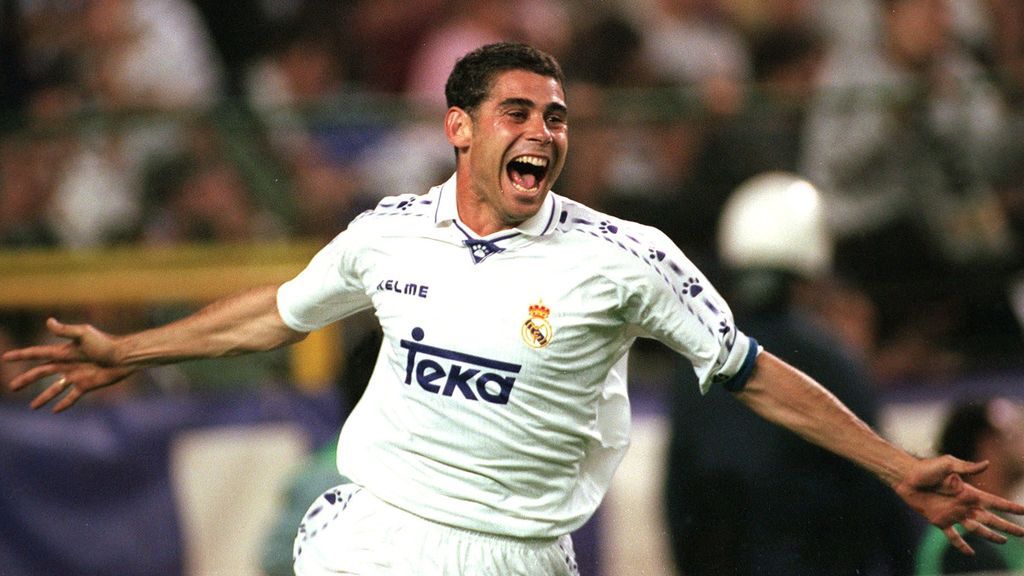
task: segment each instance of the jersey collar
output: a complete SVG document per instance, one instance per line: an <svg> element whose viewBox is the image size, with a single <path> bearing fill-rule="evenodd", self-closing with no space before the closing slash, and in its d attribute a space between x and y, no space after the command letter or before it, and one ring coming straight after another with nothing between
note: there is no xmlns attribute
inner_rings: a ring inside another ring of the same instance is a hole
<svg viewBox="0 0 1024 576"><path fill-rule="evenodd" d="M551 233L555 230L561 207L561 199L555 194L549 191L542 206L536 214L518 226L510 230L499 232L503 236L507 236L509 232L517 232L529 236L543 236ZM469 230L458 217L458 213L456 201L456 175L453 174L444 184L434 189L438 192L437 208L435 214L435 224L440 224L452 222L464 230Z"/></svg>

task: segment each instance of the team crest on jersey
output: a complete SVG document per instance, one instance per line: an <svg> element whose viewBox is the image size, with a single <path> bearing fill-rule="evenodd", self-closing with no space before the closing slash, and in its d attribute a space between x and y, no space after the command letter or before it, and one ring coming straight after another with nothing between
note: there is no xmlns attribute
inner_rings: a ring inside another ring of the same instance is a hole
<svg viewBox="0 0 1024 576"><path fill-rule="evenodd" d="M550 343L553 337L553 328L548 320L551 310L540 301L538 303L530 305L528 309L529 316L523 324L521 331L522 337L525 343L533 348L544 348Z"/></svg>

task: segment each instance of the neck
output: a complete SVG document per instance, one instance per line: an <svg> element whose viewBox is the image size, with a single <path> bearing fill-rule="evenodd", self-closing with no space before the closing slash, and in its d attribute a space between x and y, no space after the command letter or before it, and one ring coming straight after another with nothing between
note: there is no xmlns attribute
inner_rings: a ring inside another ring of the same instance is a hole
<svg viewBox="0 0 1024 576"><path fill-rule="evenodd" d="M479 192L475 187L469 174L457 173L456 182L456 206L459 219L462 223L479 236L486 236L494 233L513 228L523 221L510 221L502 216L487 199L487 195Z"/></svg>
<svg viewBox="0 0 1024 576"><path fill-rule="evenodd" d="M463 224L479 236L485 236L515 227L519 223L506 223L485 203L481 201L477 197L471 196L466 200L467 193L457 193L456 203L459 219Z"/></svg>

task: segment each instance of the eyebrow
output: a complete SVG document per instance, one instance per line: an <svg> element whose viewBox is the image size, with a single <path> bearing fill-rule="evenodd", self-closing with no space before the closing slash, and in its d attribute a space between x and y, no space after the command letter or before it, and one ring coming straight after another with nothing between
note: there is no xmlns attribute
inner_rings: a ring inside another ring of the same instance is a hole
<svg viewBox="0 0 1024 576"><path fill-rule="evenodd" d="M527 98L512 97L504 100L499 103L499 107L503 108L510 107L520 106L528 108L532 108L536 107L536 103L532 100ZM563 114L567 114L568 110L566 106L558 102L552 102L545 107L545 112L558 112Z"/></svg>

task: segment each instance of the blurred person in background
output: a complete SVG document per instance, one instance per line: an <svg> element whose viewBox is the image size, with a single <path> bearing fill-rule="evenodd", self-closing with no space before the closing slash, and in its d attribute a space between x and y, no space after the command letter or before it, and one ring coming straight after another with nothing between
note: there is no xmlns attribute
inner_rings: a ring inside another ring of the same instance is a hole
<svg viewBox="0 0 1024 576"><path fill-rule="evenodd" d="M237 167L223 158L216 156L200 156L184 152L155 165L149 179L150 216L142 226L141 241L150 245L180 245L190 243L239 243L273 239L282 235L281 225L270 212L258 206Z"/></svg>
<svg viewBox="0 0 1024 576"><path fill-rule="evenodd" d="M980 335L964 330L963 320L1003 296L985 281L989 272L1007 258L1011 247L1004 217L984 179L981 165L1005 119L1005 104L999 92L984 77L982 69L954 39L948 0L878 0L876 4L881 24L879 40L868 50L838 44L826 59L818 91L808 115L800 170L828 197L830 225L837 239L837 268L861 284L879 306L880 326L885 349L875 368L884 381L953 375L968 366L969 353L985 347Z"/></svg>
<svg viewBox="0 0 1024 576"><path fill-rule="evenodd" d="M194 150L166 158L152 164L146 179L147 215L139 232L139 243L151 246L182 246L190 244L224 245L269 240L283 237L283 227L275 214L257 204L237 167L212 151ZM286 380L288 373L287 354L282 351L260 353L244 361L237 359L212 359L161 367L153 373L156 384L166 391L229 389L240 387L255 387L276 384ZM193 306L171 305L150 308L140 315L148 325L159 325L182 317L196 310Z"/></svg>
<svg viewBox="0 0 1024 576"><path fill-rule="evenodd" d="M575 26L569 51L565 59L567 76L574 98L574 130L577 135L572 156L567 161L564 177L574 199L600 209L608 209L612 193L608 166L611 153L608 144L616 133L618 123L608 112L614 105L611 100L617 92L638 87L653 87L653 77L643 52L643 35L636 25L619 10L607 10L597 14L589 21Z"/></svg>
<svg viewBox="0 0 1024 576"><path fill-rule="evenodd" d="M691 176L701 144L701 104L689 99L674 80L658 73L647 52L647 31L624 9L611 9L594 13L588 21L577 26L575 39L567 57L570 89L576 103L574 128L581 136L575 139L573 156L568 160L565 177L573 198L634 221L661 229L675 239L689 210L681 206L680 191ZM696 246L685 246L691 259L702 262Z"/></svg>
<svg viewBox="0 0 1024 576"><path fill-rule="evenodd" d="M246 96L288 181L281 204L287 203L292 235L310 236L328 240L335 234L338 226L374 204L377 197L370 193L360 165L367 155L374 154L396 129L394 118L364 119L359 111L385 106L378 95L369 93L352 75L354 49L350 43L335 36L334 13L301 12L291 19L279 22L274 28L266 52L252 63L246 75Z"/></svg>
<svg viewBox="0 0 1024 576"><path fill-rule="evenodd" d="M90 247L122 241L127 231L137 226L142 210L140 205L141 173L152 154L174 147L181 134L173 118L153 113L203 112L222 96L220 63L194 5L184 0L96 0L82 3L46 2L20 3L23 65L29 80L26 111L45 131L43 136L62 147L62 152L47 165L55 181L48 209L61 242L71 247ZM127 113L146 113L134 122L113 124L105 114Z"/></svg>
<svg viewBox="0 0 1024 576"><path fill-rule="evenodd" d="M353 54L352 69L355 78L370 90L384 94L402 94L407 88L408 79L412 73L412 61L416 52L420 50L428 33L436 27L445 2L441 0L419 0L415 2L404 0L354 0L341 21L335 23L340 34L350 39Z"/></svg>
<svg viewBox="0 0 1024 576"><path fill-rule="evenodd" d="M740 31L719 4L719 0L653 0L653 11L640 15L646 56L656 74L693 94L706 110L715 115L733 114L741 101L742 87L750 78L750 63L748 49Z"/></svg>
<svg viewBox="0 0 1024 576"><path fill-rule="evenodd" d="M672 386L671 423L665 493L671 548L680 574L690 576L893 575L910 573L915 536L908 509L864 470L758 418L723 389L711 389L702 398L686 369L679 369L682 386ZM818 381L870 426L878 423L879 401L859 343L846 341L845 336L817 314L823 298L835 311L852 310L844 292L837 290L832 268L832 242L825 224L825 208L819 193L809 182L786 172L767 172L741 183L725 204L717 237L726 280L722 284L738 321L763 344ZM833 525L840 517L845 528L837 530Z"/></svg>
<svg viewBox="0 0 1024 576"><path fill-rule="evenodd" d="M997 83L1012 108L1019 111L1024 103L1024 4L1017 0L960 0L951 3L958 38L986 70L987 74Z"/></svg>
<svg viewBox="0 0 1024 576"><path fill-rule="evenodd" d="M994 151L989 159L988 174L989 180L1005 214L1013 237L1015 255L1010 266L1016 271L1024 270L1024 111L1020 111L1008 122L995 142Z"/></svg>
<svg viewBox="0 0 1024 576"><path fill-rule="evenodd" d="M139 109L178 110L211 106L224 94L223 65L217 53L205 23L194 5L186 0L92 0L85 4L82 23L83 33L82 58L85 77L100 107L108 110Z"/></svg>
<svg viewBox="0 0 1024 576"><path fill-rule="evenodd" d="M0 248L27 248L52 247L60 244L60 239L49 217L48 202L53 193L53 174L47 168L46 141L36 139L29 135L13 135L0 138Z"/></svg>
<svg viewBox="0 0 1024 576"><path fill-rule="evenodd" d="M85 87L89 105L95 110L113 113L133 112L146 114L139 123L101 132L86 131L80 134L82 149L70 160L56 202L67 226L80 232L74 243L78 247L110 242L110 229L142 218L141 193L143 171L154 155L168 153L187 135L172 113L201 114L220 101L224 93L224 69L205 24L195 6L185 0L95 0L85 4L81 20L81 45L75 55L80 67L80 79Z"/></svg>
<svg viewBox="0 0 1024 576"><path fill-rule="evenodd" d="M730 194L744 182L756 175L771 171L798 172L806 110L815 88L823 54L826 49L825 40L817 30L808 26L770 27L766 25L750 37L750 50L754 81L744 92L743 102L736 114L709 125L692 179L679 199L678 226L668 231L682 246L709 251L707 239L714 237L723 205Z"/></svg>
<svg viewBox="0 0 1024 576"><path fill-rule="evenodd" d="M719 0L722 9L748 37L757 35L773 30L799 29L818 24L822 0Z"/></svg>
<svg viewBox="0 0 1024 576"><path fill-rule="evenodd" d="M939 452L974 461L989 461L989 469L968 481L987 491L1011 498L1018 494L1024 477L1024 413L1018 401L1001 396L982 400L962 401L955 404L949 411L939 433L936 447ZM971 536L966 539L975 545L976 555L965 557L949 547L944 536L928 526L917 553L917 576L927 576L945 574L1009 574L1018 574L1024 571L1024 543L1017 541L1008 542L1006 546L992 546Z"/></svg>
<svg viewBox="0 0 1024 576"><path fill-rule="evenodd" d="M439 108L444 108L444 88L447 77L457 59L474 48L483 45L496 42L522 39L517 23L515 3L510 3L499 0L453 0L442 4L438 20L425 35L420 46L412 56L409 76L405 88L405 94L415 101Z"/></svg>

